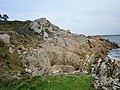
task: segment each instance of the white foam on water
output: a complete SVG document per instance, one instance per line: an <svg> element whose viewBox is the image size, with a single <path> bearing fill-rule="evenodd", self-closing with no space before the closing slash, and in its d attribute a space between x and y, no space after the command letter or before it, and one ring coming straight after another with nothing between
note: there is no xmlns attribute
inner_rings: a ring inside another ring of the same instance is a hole
<svg viewBox="0 0 120 90"><path fill-rule="evenodd" d="M116 49L114 49L109 52L108 55L111 59L120 60L120 48Z"/></svg>
<svg viewBox="0 0 120 90"><path fill-rule="evenodd" d="M116 49L114 49L109 52L108 55L111 59L120 60L120 48ZM113 36L115 35L111 36L104 37L102 38L109 39L111 41L116 42L120 47L120 35L115 36L117 35Z"/></svg>

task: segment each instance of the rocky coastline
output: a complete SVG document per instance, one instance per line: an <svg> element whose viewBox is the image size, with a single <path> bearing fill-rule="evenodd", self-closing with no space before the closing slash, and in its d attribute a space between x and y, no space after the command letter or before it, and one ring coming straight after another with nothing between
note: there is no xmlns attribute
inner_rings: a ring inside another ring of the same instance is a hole
<svg viewBox="0 0 120 90"><path fill-rule="evenodd" d="M59 74L74 74L80 72L81 72L92 75L94 78L94 85L95 89L97 89L101 88L105 90L119 90L120 88L120 62L116 60L112 60L108 57L107 56L108 52L113 49L119 48L119 46L114 42L101 38L101 36L88 36L75 34L70 32L70 30L64 30L53 24L45 18L41 18L30 22L29 27L24 29L18 29L14 31L6 33L2 32L2 34L0 34L0 40L8 44L8 51L11 55L12 54L16 53L18 57L21 61L21 63L20 67L22 67L22 71L29 73L31 77L36 76L43 76ZM21 73L21 71L17 72L14 76L15 76L19 78L19 76ZM4 67L1 65L7 65L3 63L5 61L1 61L3 64L0 65L0 67ZM4 74L8 73L4 71L0 73L6 73ZM19 37L19 41L15 40L16 39L18 39Z"/></svg>

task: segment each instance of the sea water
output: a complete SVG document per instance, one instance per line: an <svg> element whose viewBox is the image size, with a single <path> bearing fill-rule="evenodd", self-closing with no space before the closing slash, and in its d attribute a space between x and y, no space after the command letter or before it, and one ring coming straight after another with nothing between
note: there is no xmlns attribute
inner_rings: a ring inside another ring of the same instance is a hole
<svg viewBox="0 0 120 90"><path fill-rule="evenodd" d="M109 57L113 59L120 60L120 48L115 49L111 50L108 54ZM120 35L107 35L103 36L103 38L108 39L111 41L116 42L120 47Z"/></svg>

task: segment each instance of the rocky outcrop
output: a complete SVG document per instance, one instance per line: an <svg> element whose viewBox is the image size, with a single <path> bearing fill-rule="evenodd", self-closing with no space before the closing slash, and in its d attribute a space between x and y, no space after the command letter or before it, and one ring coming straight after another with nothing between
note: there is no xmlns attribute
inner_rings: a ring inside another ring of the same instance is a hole
<svg viewBox="0 0 120 90"><path fill-rule="evenodd" d="M23 67L26 68L25 71L30 73L34 76L39 75L41 74L41 70L46 67L51 66L51 64L48 56L46 51L44 50L46 49L41 48L39 49L34 49L30 52L24 56L23 61Z"/></svg>
<svg viewBox="0 0 120 90"><path fill-rule="evenodd" d="M107 52L112 49L118 47L118 45L114 43L107 40L103 39L99 36L89 37L87 37L83 35L79 35L71 33L67 31L63 30L58 27L54 25L45 18L40 18L42 19L33 20L35 21L31 22L30 29L32 29L36 32L40 33L40 35L43 34L41 37L43 37L44 41L38 45L40 47L36 47L39 49L32 49L25 52L28 54L25 54L23 59L32 64L28 67L33 67L33 64L35 67L34 61L38 64L39 62L41 68L39 69L41 69L47 66L60 65L69 65L73 66L76 70L80 69L82 71L87 73L91 72L89 70L90 65L94 62L94 58L99 58L103 60L107 55ZM52 32L52 36L50 35Z"/></svg>
<svg viewBox="0 0 120 90"><path fill-rule="evenodd" d="M52 22L50 22L45 18L41 18L36 20L35 19L32 23L31 21L30 28L30 30L35 31L35 32L40 34L40 35L44 37L44 39L45 41L47 37L48 38L50 36L54 35L55 31L58 31L59 29L60 28L54 25L50 23Z"/></svg>
<svg viewBox="0 0 120 90"><path fill-rule="evenodd" d="M82 72L90 74L95 78L96 78L94 85L97 90L100 87L107 90L112 90L110 89L117 90L115 89L119 88L119 74L120 76L119 70L119 66L113 61L108 58L106 58L109 51L110 50L114 48L118 48L118 45L115 43L104 39L99 36L92 36L87 37L83 35L79 35L71 33L70 31L66 31L61 29L58 28L60 27L55 26L49 22L49 21L44 18L40 19L38 19L32 22L31 25L31 29L32 29L36 32L40 33L44 39L44 42L38 45L42 48L37 49L39 50L38 51L42 49L46 51L45 56L43 55L39 58L44 58L42 62L46 61L46 58L49 63L48 65L42 63L43 66L39 71L36 69L33 70L37 72L37 73L33 75L47 75L64 73L65 72L70 73L74 73L74 70L79 70ZM40 61L38 57L37 59L37 63L41 62L41 59ZM36 54L39 57L40 54L36 53ZM34 66L36 65L34 64L32 64L33 62L30 64ZM28 51L28 55L30 54ZM33 66L29 66L30 68ZM34 50L31 51L34 52ZM27 57L26 55L25 58ZM40 73L42 74L37 74Z"/></svg>
<svg viewBox="0 0 120 90"><path fill-rule="evenodd" d="M91 73L92 75L95 79L94 83L94 87L97 89L101 87L102 89L107 90L119 90L120 88L120 63L116 62L118 61L112 60L111 59L107 57L104 61L99 59L98 61L94 61L93 65L92 63Z"/></svg>
<svg viewBox="0 0 120 90"><path fill-rule="evenodd" d="M90 74L96 78L94 85L96 89L100 87L105 88L109 87L109 89L115 89L119 88L119 84L118 81L120 73L119 72L119 67L115 62L111 60L106 58L109 51L110 50L114 48L114 49L119 47L116 43L104 39L99 36L91 36L85 37L87 36L80 34L82 35L75 34L70 32L70 30L64 31L66 30L61 29L57 26L54 25L49 21L45 18L41 18L41 19L34 20L30 25L30 26L25 33L22 29L16 30L16 35L15 33L11 34L11 40L9 41L10 36L7 39L2 36L2 40L14 46L14 48L9 48L9 52L12 54L17 53L19 57L22 61L22 65L20 65L24 68L25 72L27 72L32 76L47 75L58 74L69 73L73 73L77 70L81 70L80 71L85 73ZM17 40L13 39L16 38ZM30 32L28 31L31 30ZM7 36L9 35L4 35Z"/></svg>

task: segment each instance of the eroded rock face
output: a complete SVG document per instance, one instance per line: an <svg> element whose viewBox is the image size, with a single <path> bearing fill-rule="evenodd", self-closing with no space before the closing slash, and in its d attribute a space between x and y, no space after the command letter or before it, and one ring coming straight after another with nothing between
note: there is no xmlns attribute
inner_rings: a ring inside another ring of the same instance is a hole
<svg viewBox="0 0 120 90"><path fill-rule="evenodd" d="M54 25L45 18L41 18L36 20L35 19L32 23L31 21L30 28L30 29L38 33L42 36L44 36L44 39L48 38L49 36L54 35L54 32L59 30L59 27L58 27Z"/></svg>
<svg viewBox="0 0 120 90"><path fill-rule="evenodd" d="M50 56L51 60L51 64L54 65L71 65L75 67L76 69L79 68L79 64L82 60L83 59L79 59L81 58L76 54L72 52L51 52Z"/></svg>
<svg viewBox="0 0 120 90"><path fill-rule="evenodd" d="M35 76L38 75L36 76L41 75L41 70L46 67L49 66L51 66L51 64L48 56L46 51L44 50L46 49L41 48L39 49L34 49L29 52L29 54L27 54L24 56L23 63L24 68L25 66L25 71L30 73L34 76Z"/></svg>
<svg viewBox="0 0 120 90"><path fill-rule="evenodd" d="M119 90L120 88L120 81L119 83L120 79L120 64L116 63L118 62L114 60L111 60L111 59L107 57L105 60L100 60L100 59L92 64L91 72L92 76L96 79L94 83L94 86L97 90L100 86L101 87L106 90Z"/></svg>
<svg viewBox="0 0 120 90"><path fill-rule="evenodd" d="M76 70L75 69L73 66L69 65L54 65L52 66L47 68L45 73L46 75L59 74L68 73L72 73Z"/></svg>
<svg viewBox="0 0 120 90"><path fill-rule="evenodd" d="M30 67L36 67L36 63L40 65L37 66L42 67L39 69L43 69L45 67L56 65L69 65L73 66L76 70L80 69L81 71L86 73L90 73L91 66L95 60L96 57L102 60L107 56L107 52L112 49L118 47L118 45L107 40L103 39L99 36L93 37L88 37L81 35L74 34L67 31L63 30L58 27L54 25L45 18L43 18L35 20L31 23L30 28L37 32L43 35L44 41L39 46L43 48L36 47L39 49L35 49L25 52L28 54L24 55L25 60L26 60L31 63L29 66ZM52 37L51 35L52 33Z"/></svg>

